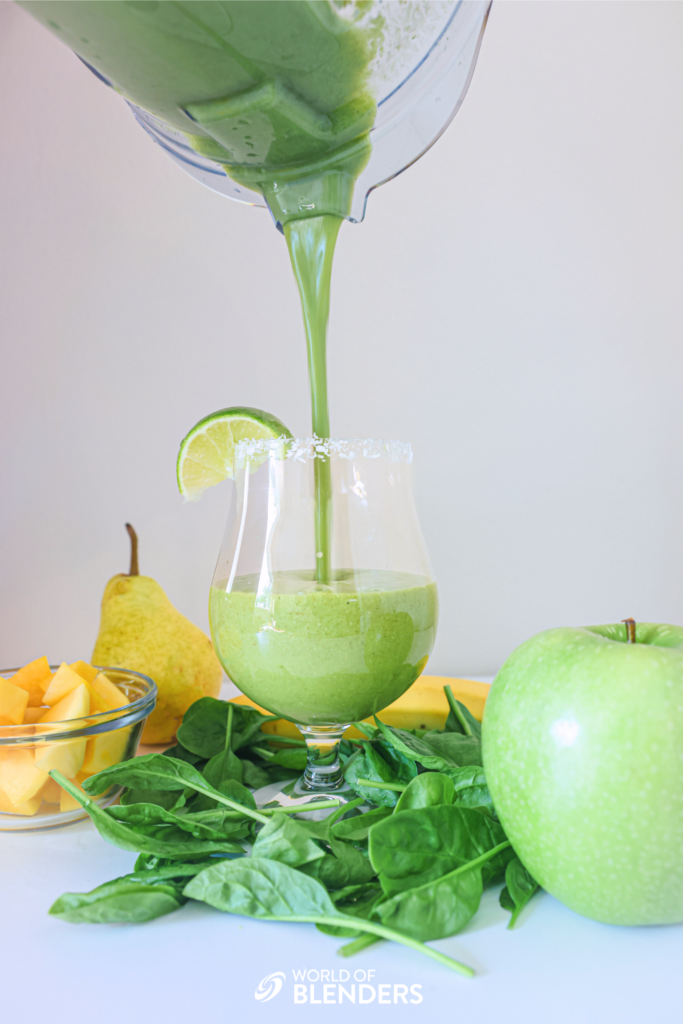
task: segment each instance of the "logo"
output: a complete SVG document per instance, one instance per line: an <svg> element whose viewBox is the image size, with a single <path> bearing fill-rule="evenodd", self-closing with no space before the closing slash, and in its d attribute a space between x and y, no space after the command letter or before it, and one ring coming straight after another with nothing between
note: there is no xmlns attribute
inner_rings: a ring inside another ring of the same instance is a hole
<svg viewBox="0 0 683 1024"><path fill-rule="evenodd" d="M274 972L262 979L255 990L254 997L257 1001L266 1002L272 999L281 991L285 976L284 972Z"/></svg>

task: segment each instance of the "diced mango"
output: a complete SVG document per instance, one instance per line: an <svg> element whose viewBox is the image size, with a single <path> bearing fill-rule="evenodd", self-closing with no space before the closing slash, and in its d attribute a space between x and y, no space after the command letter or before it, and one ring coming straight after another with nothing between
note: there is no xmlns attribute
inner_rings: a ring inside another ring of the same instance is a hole
<svg viewBox="0 0 683 1024"><path fill-rule="evenodd" d="M35 765L45 771L59 770L68 778L73 778L81 769L85 755L87 741L83 738L36 745L35 752ZM84 717L90 713L90 699L86 683L81 681L78 686L74 689L39 719L39 723L63 722Z"/></svg>
<svg viewBox="0 0 683 1024"><path fill-rule="evenodd" d="M23 804L36 796L46 782L48 777L45 771L35 765L32 751L18 749L6 752L0 763L0 788L14 805Z"/></svg>
<svg viewBox="0 0 683 1024"><path fill-rule="evenodd" d="M31 799L19 804L14 804L4 792L0 789L0 812L10 813L28 816L31 816L36 814L42 802L42 798L34 795Z"/></svg>
<svg viewBox="0 0 683 1024"><path fill-rule="evenodd" d="M63 812L75 810L81 808L81 804L76 800L62 788L60 796L60 811ZM79 776L79 778L72 780L73 784L78 787L81 792L90 799L92 799L91 795L86 793L82 788L81 783L86 776Z"/></svg>
<svg viewBox="0 0 683 1024"><path fill-rule="evenodd" d="M66 696L71 692L84 683L84 679L66 663L62 663L52 678L46 691L43 698L43 703L51 707L55 706Z"/></svg>
<svg viewBox="0 0 683 1024"><path fill-rule="evenodd" d="M11 677L11 683L27 691L29 695L28 707L36 707L44 704L43 695L52 677L47 657L41 657L26 665Z"/></svg>
<svg viewBox="0 0 683 1024"><path fill-rule="evenodd" d="M28 706L25 711L24 715L23 724L34 724L50 709L44 706L34 707Z"/></svg>
<svg viewBox="0 0 683 1024"><path fill-rule="evenodd" d="M107 710L114 710L124 706L130 702L127 696L113 683L108 678L103 672L100 672L92 683L92 688L101 698L108 705Z"/></svg>
<svg viewBox="0 0 683 1024"><path fill-rule="evenodd" d="M24 689L15 685L10 681L0 677L0 725L16 725L22 723L29 698L28 692Z"/></svg>
<svg viewBox="0 0 683 1024"><path fill-rule="evenodd" d="M38 795L39 795L41 799L49 803L59 803L61 798L62 788L55 780L48 776L48 779L43 786Z"/></svg>
<svg viewBox="0 0 683 1024"><path fill-rule="evenodd" d="M97 676L99 670L95 668L91 665L81 660L79 660L68 666L79 675L88 683L92 683Z"/></svg>
<svg viewBox="0 0 683 1024"><path fill-rule="evenodd" d="M73 740L65 740L54 743L37 746L35 752L35 765L46 772L58 770L68 778L73 779L81 769L84 761L87 743L86 739L77 739Z"/></svg>
<svg viewBox="0 0 683 1024"><path fill-rule="evenodd" d="M81 770L90 774L94 774L121 762L125 754L129 735L132 727L127 727L99 735L87 741L86 755Z"/></svg>
<svg viewBox="0 0 683 1024"><path fill-rule="evenodd" d="M68 720L87 716L90 712L90 701L87 686L78 676L79 684L65 696L38 720L40 723L68 721ZM65 667L70 671L69 666Z"/></svg>

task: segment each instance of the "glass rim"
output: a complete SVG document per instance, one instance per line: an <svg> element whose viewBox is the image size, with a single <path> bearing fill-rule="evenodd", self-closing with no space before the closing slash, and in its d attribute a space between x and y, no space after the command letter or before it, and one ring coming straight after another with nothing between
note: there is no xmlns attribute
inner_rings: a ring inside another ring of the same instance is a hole
<svg viewBox="0 0 683 1024"><path fill-rule="evenodd" d="M238 441L235 446L234 458L237 463L244 464L256 460L262 460L271 455L293 461L303 462L309 459L335 459L353 460L364 458L373 460L382 459L390 462L411 463L413 458L411 442L394 440L351 438L352 439L310 437L295 438L282 435L278 438L246 439Z"/></svg>

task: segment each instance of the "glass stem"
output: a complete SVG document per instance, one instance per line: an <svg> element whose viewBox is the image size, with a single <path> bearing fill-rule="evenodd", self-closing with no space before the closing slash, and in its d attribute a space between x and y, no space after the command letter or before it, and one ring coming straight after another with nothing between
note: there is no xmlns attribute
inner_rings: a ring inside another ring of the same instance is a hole
<svg viewBox="0 0 683 1024"><path fill-rule="evenodd" d="M339 744L348 725L334 726L298 726L306 741L307 753L307 763L300 787L305 791L320 793L335 791L342 787L344 782L339 756Z"/></svg>

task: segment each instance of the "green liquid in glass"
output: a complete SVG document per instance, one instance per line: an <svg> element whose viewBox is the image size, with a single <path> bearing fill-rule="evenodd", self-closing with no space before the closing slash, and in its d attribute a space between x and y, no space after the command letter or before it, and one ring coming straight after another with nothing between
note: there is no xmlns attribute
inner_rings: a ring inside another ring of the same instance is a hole
<svg viewBox="0 0 683 1024"><path fill-rule="evenodd" d="M364 570L353 572L335 571L328 586L318 585L311 572L277 572L267 593L258 595L258 575L235 578L230 593L220 581L210 591L210 615L215 649L228 674L249 697L275 714L308 725L333 725L361 720L387 706L405 692L422 671L434 644L438 610L436 584L414 574Z"/></svg>

